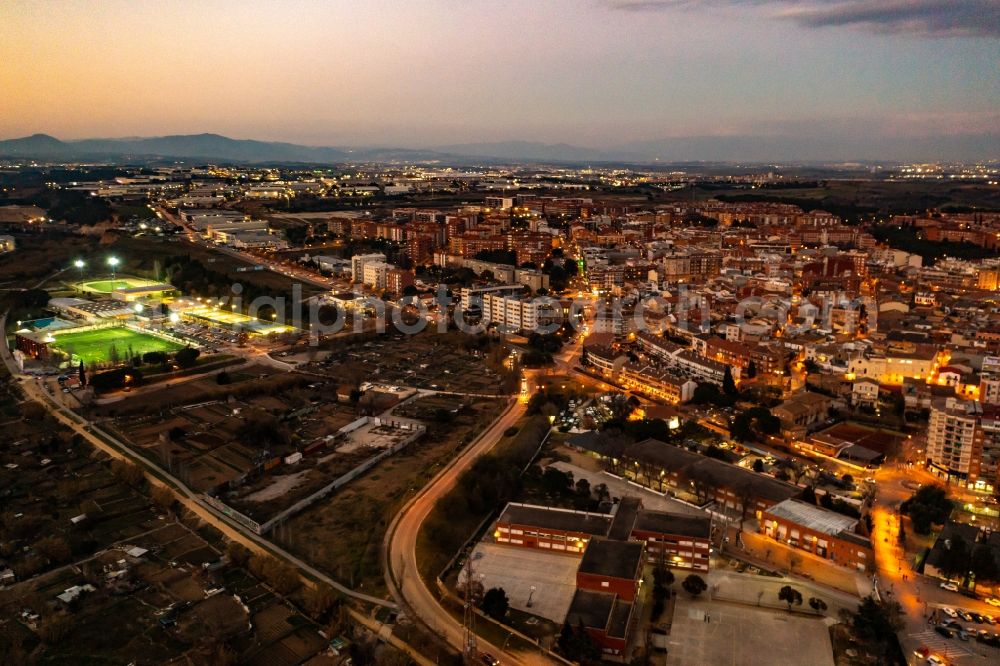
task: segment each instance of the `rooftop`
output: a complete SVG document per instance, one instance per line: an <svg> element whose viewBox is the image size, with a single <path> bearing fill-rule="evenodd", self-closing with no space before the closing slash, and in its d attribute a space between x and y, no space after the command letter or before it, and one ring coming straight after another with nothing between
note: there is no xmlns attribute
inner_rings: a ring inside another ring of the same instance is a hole
<svg viewBox="0 0 1000 666"><path fill-rule="evenodd" d="M657 511L642 510L638 514L632 529L656 533L704 538L709 538L711 529L711 518L707 516L695 516Z"/></svg>
<svg viewBox="0 0 1000 666"><path fill-rule="evenodd" d="M611 521L611 517L607 515L565 509L515 503L508 503L497 523L530 526L567 532L574 532L598 536L603 536L607 534Z"/></svg>
<svg viewBox="0 0 1000 666"><path fill-rule="evenodd" d="M849 532L853 530L858 521L853 518L795 499L789 499L767 509L767 513L775 517L789 521L811 530L833 536L845 531Z"/></svg>
<svg viewBox="0 0 1000 666"><path fill-rule="evenodd" d="M594 538L588 542L577 573L590 574L609 577L636 580L642 564L643 543L622 541L600 538Z"/></svg>

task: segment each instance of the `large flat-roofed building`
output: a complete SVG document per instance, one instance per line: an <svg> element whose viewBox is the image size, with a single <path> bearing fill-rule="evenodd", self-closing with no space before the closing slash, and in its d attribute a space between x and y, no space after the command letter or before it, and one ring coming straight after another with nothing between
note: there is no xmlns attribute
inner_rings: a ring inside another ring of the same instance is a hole
<svg viewBox="0 0 1000 666"><path fill-rule="evenodd" d="M593 537L606 535L611 523L610 515L514 503L509 503L498 520L494 536L497 542L519 546L579 554L583 553L587 543Z"/></svg>
<svg viewBox="0 0 1000 666"><path fill-rule="evenodd" d="M128 319L134 317L136 313L133 305L122 300L114 299L96 301L74 298L56 298L50 300L49 307L59 313L92 322L108 319Z"/></svg>
<svg viewBox="0 0 1000 666"><path fill-rule="evenodd" d="M644 511L638 513L631 530L631 538L645 542L647 563L707 572L709 568L709 560L711 548L711 520L707 517L665 513L666 512Z"/></svg>
<svg viewBox="0 0 1000 666"><path fill-rule="evenodd" d="M870 540L857 532L860 520L798 500L790 499L764 510L760 525L760 531L767 536L792 547L801 549L839 565L860 571L867 571L874 566L874 556Z"/></svg>
<svg viewBox="0 0 1000 666"><path fill-rule="evenodd" d="M610 592L629 602L634 600L638 592L643 562L644 543L618 540L599 537L595 537L588 542L577 572L576 581L577 589L587 589L600 592Z"/></svg>
<svg viewBox="0 0 1000 666"><path fill-rule="evenodd" d="M612 594L581 589L577 589L566 617L566 624L573 628L582 626L589 636L604 654L617 656L625 653L631 628L634 605Z"/></svg>
<svg viewBox="0 0 1000 666"><path fill-rule="evenodd" d="M707 503L713 501L721 507L745 515L753 514L759 519L762 511L782 501L798 495L801 491L798 487L768 476L653 439L648 439L628 447L622 457L621 474L631 480L660 492L671 490L695 495L698 501Z"/></svg>
<svg viewBox="0 0 1000 666"><path fill-rule="evenodd" d="M646 545L648 561L674 568L708 571L711 527L710 515L692 516L644 509L639 498L625 497L618 502L612 515L524 504L509 503L497 521L494 531L494 538L497 543L576 555L581 555L592 540L598 538L637 542Z"/></svg>

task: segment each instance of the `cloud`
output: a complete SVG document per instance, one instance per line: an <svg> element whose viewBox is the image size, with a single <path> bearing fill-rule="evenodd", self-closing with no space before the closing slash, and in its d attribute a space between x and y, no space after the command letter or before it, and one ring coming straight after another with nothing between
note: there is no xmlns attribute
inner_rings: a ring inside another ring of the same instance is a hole
<svg viewBox="0 0 1000 666"><path fill-rule="evenodd" d="M881 34L903 34L924 37L977 37L1000 38L1000 0L606 0L606 5L615 10L630 12L711 9L755 9L779 18L789 20L808 28L853 27Z"/></svg>

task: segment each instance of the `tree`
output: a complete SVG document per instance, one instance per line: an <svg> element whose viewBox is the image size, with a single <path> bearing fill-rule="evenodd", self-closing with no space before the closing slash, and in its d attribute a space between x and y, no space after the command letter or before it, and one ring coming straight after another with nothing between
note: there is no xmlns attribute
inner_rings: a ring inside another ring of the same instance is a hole
<svg viewBox="0 0 1000 666"><path fill-rule="evenodd" d="M856 636L870 645L884 658L898 649L896 634L902 626L901 613L901 608L898 602L890 601L884 599L880 601L871 596L867 596L861 602L856 612L850 614L848 618L851 628Z"/></svg>
<svg viewBox="0 0 1000 666"><path fill-rule="evenodd" d="M953 508L952 502L948 498L947 492L943 487L936 485L927 485L922 487L900 505L900 512L910 516L914 531L918 534L926 535L930 533L933 524L944 524L948 519Z"/></svg>
<svg viewBox="0 0 1000 666"><path fill-rule="evenodd" d="M190 368L195 365L200 354L200 350L190 347L185 347L185 348L178 350L175 355L175 359L178 365L183 368Z"/></svg>
<svg viewBox="0 0 1000 666"><path fill-rule="evenodd" d="M801 497L801 501L814 505L816 504L816 494L814 490L811 486L807 486L802 492Z"/></svg>
<svg viewBox="0 0 1000 666"><path fill-rule="evenodd" d="M699 576L695 574L691 574L684 579L682 586L684 590L694 597L697 597L707 589L707 583Z"/></svg>
<svg viewBox="0 0 1000 666"><path fill-rule="evenodd" d="M674 574L660 562L653 570L653 586L652 593L654 601L652 612L653 619L657 620L663 612L667 598L669 597L669 587L674 581Z"/></svg>
<svg viewBox="0 0 1000 666"><path fill-rule="evenodd" d="M480 607L483 612L494 619L500 621L505 617L509 607L509 600L503 588L494 587L486 591L480 604Z"/></svg>
<svg viewBox="0 0 1000 666"><path fill-rule="evenodd" d="M324 583L318 583L315 588L311 588L305 591L304 598L304 606L310 616L317 620L323 617L338 604L338 599L334 589Z"/></svg>
<svg viewBox="0 0 1000 666"><path fill-rule="evenodd" d="M757 368L755 362L751 360L748 365L746 369L745 376L749 379L756 377L757 373Z"/></svg>
<svg viewBox="0 0 1000 666"><path fill-rule="evenodd" d="M111 471L118 479L131 486L138 486L145 478L142 469L133 463L121 460L114 460L111 464Z"/></svg>
<svg viewBox="0 0 1000 666"><path fill-rule="evenodd" d="M730 396L734 396L738 394L738 392L731 370L730 366L726 366L724 374L722 387L725 394Z"/></svg>
<svg viewBox="0 0 1000 666"><path fill-rule="evenodd" d="M571 473L564 472L552 466L547 466L542 475L542 483L547 493L552 494L565 494L569 492L572 487L572 480L573 478Z"/></svg>
<svg viewBox="0 0 1000 666"><path fill-rule="evenodd" d="M803 600L802 593L789 585L786 585L779 589L778 596L779 600L787 602L788 610L790 612L792 605L801 605Z"/></svg>
<svg viewBox="0 0 1000 666"><path fill-rule="evenodd" d="M589 499L591 496L591 489L589 481L585 478L581 478L576 482L575 487L576 493L583 498Z"/></svg>
<svg viewBox="0 0 1000 666"><path fill-rule="evenodd" d="M153 488L150 494L152 501L166 511L171 511L176 503L176 498L172 490L166 486L158 486Z"/></svg>
<svg viewBox="0 0 1000 666"><path fill-rule="evenodd" d="M822 599L815 597L810 597L808 603L811 608L818 613L820 613L827 610L827 604Z"/></svg>
<svg viewBox="0 0 1000 666"><path fill-rule="evenodd" d="M78 367L78 377L79 383L81 387L85 387L87 383L87 379L83 361L81 360Z"/></svg>
<svg viewBox="0 0 1000 666"><path fill-rule="evenodd" d="M753 471L759 473L764 472L764 462L759 458L754 461L752 467Z"/></svg>
<svg viewBox="0 0 1000 666"><path fill-rule="evenodd" d="M602 653L600 647L595 644L584 626L581 619L575 628L566 621L561 630L557 644L561 653L568 659L583 664L591 664L599 661Z"/></svg>
<svg viewBox="0 0 1000 666"><path fill-rule="evenodd" d="M974 547L970 559L969 569L975 577L976 584L985 581L996 582L1000 577L1000 567L994 556L993 551L989 544L985 543L977 543Z"/></svg>
<svg viewBox="0 0 1000 666"><path fill-rule="evenodd" d="M238 567L245 567L249 564L252 554L250 550L238 542L234 541L230 541L227 546L227 555L231 563Z"/></svg>
<svg viewBox="0 0 1000 666"><path fill-rule="evenodd" d="M658 586L667 588L674 583L675 577L672 571L661 564L655 567L653 571L654 586Z"/></svg>

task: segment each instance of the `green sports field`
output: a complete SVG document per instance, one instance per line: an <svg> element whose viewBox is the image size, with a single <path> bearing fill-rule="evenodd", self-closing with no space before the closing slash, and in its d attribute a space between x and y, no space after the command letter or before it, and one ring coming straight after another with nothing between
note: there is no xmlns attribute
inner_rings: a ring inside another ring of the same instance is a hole
<svg viewBox="0 0 1000 666"><path fill-rule="evenodd" d="M102 364L110 361L112 345L116 350L120 359L124 361L129 351L137 355L153 351L171 352L180 349L181 345L156 336L136 332L126 328L108 328L75 333L69 332L57 335L51 347L73 355L75 363L82 359L85 364Z"/></svg>
<svg viewBox="0 0 1000 666"><path fill-rule="evenodd" d="M111 279L87 281L79 283L76 285L79 290L87 292L105 293L109 293L116 289L142 287L158 284L156 281L129 277L117 277L112 281Z"/></svg>

